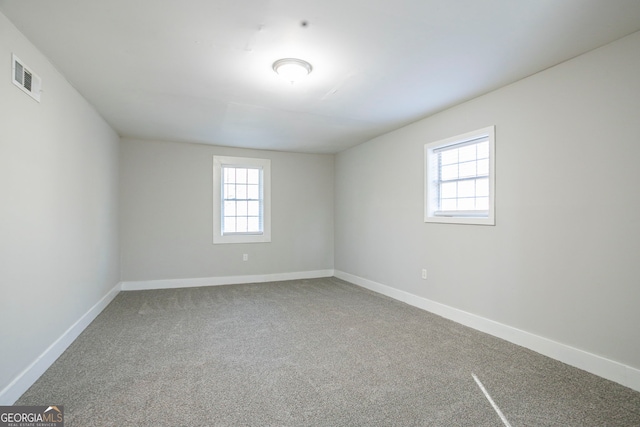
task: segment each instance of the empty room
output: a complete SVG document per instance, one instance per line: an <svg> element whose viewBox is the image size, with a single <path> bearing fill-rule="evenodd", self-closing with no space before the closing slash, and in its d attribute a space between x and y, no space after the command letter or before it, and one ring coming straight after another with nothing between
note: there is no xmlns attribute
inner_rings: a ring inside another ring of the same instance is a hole
<svg viewBox="0 0 640 427"><path fill-rule="evenodd" d="M640 2L636 0L368 0L180 0L0 0L0 425L115 426L640 426Z"/></svg>

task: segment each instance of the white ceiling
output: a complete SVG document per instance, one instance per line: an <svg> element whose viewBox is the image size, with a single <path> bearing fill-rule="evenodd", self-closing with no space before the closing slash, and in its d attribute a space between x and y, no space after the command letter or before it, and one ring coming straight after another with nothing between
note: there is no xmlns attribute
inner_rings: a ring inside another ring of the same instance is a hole
<svg viewBox="0 0 640 427"><path fill-rule="evenodd" d="M264 149L322 153L337 152L537 72L636 31L640 30L640 0L157 0L0 0L0 10L37 46L122 136ZM291 85L271 70L272 63L282 57L300 57L315 67L307 80Z"/></svg>

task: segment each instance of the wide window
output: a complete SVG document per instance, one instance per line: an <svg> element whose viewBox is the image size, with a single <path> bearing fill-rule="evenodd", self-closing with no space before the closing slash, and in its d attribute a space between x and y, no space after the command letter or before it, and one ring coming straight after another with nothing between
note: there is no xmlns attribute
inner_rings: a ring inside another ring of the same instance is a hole
<svg viewBox="0 0 640 427"><path fill-rule="evenodd" d="M214 156L214 243L237 243L270 242L270 161L265 159Z"/></svg>
<svg viewBox="0 0 640 427"><path fill-rule="evenodd" d="M495 131L494 126L432 143L425 144L425 222L434 222L491 225L495 224L494 202L495 174Z"/></svg>

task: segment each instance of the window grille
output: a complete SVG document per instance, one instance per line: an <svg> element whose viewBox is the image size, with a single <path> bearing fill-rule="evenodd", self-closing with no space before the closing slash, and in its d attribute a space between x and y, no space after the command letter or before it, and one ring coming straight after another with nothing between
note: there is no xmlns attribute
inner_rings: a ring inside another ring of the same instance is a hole
<svg viewBox="0 0 640 427"><path fill-rule="evenodd" d="M432 150L437 157L437 207L433 213L437 216L468 216L487 217L489 208L489 145L488 136L477 139Z"/></svg>
<svg viewBox="0 0 640 427"><path fill-rule="evenodd" d="M249 234L262 234L263 227L262 168L256 168L229 166L222 165L222 172L223 176L222 183L223 187L222 210L222 234L240 233Z"/></svg>

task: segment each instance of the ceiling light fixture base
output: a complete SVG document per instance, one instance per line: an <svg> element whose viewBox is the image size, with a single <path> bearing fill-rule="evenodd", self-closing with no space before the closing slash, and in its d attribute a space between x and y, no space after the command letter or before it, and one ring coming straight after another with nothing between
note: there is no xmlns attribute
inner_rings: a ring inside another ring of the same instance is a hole
<svg viewBox="0 0 640 427"><path fill-rule="evenodd" d="M293 58L283 58L274 62L272 67L275 72L279 75L292 83L293 83L307 76L313 69L312 65L308 62L301 59Z"/></svg>

